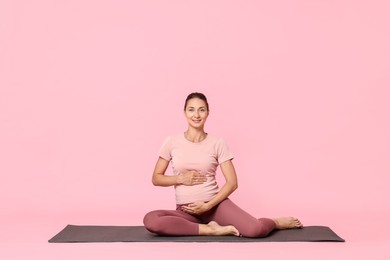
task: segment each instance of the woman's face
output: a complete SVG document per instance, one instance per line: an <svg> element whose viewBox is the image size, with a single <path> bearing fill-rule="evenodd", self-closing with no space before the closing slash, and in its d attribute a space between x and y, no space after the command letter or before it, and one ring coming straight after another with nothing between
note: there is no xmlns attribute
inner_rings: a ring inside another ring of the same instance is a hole
<svg viewBox="0 0 390 260"><path fill-rule="evenodd" d="M208 116L209 112L207 109L206 103L202 100L198 98L193 98L189 100L188 99L187 105L185 111L185 115L187 119L189 126L199 129L203 129L205 123Z"/></svg>

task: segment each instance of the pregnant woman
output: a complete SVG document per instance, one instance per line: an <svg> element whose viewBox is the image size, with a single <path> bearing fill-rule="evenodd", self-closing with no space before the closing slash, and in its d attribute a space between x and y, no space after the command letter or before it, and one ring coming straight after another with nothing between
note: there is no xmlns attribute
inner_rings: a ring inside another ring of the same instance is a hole
<svg viewBox="0 0 390 260"><path fill-rule="evenodd" d="M267 218L257 218L250 215L235 204L228 198L238 187L236 171L232 162L233 156L223 139L206 133L204 129L206 121L209 115L209 105L205 94L195 92L187 96L184 107L184 114L189 125L185 132L167 137L160 148L152 179L153 184L157 186L174 186L176 195L176 210L157 210L147 213L144 219L144 225L151 232L162 235L230 235L248 237L265 237L274 229L302 228L302 223L295 217L284 217L271 219ZM218 165L226 180L223 186L219 188L215 176ZM170 163L173 169L173 176L164 175Z"/></svg>

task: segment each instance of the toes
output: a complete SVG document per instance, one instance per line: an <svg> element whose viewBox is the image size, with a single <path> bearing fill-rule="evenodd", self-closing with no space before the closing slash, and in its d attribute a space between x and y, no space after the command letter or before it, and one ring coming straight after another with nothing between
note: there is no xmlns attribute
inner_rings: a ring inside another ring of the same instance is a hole
<svg viewBox="0 0 390 260"><path fill-rule="evenodd" d="M295 218L292 218L292 220L294 227L299 228L303 227L303 226L299 219Z"/></svg>
<svg viewBox="0 0 390 260"><path fill-rule="evenodd" d="M232 230L232 234L235 236L241 236L239 231L233 226L231 226Z"/></svg>
<svg viewBox="0 0 390 260"><path fill-rule="evenodd" d="M296 222L296 227L302 228L303 227L302 223L298 220Z"/></svg>

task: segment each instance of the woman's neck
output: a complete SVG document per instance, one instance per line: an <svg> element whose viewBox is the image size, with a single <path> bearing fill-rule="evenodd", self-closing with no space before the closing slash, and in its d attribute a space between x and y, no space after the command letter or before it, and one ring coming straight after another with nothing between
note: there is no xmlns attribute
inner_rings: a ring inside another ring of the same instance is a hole
<svg viewBox="0 0 390 260"><path fill-rule="evenodd" d="M184 137L189 141L194 142L196 143L201 142L207 137L207 133L203 130L205 129L194 129L190 128L185 132L184 133Z"/></svg>

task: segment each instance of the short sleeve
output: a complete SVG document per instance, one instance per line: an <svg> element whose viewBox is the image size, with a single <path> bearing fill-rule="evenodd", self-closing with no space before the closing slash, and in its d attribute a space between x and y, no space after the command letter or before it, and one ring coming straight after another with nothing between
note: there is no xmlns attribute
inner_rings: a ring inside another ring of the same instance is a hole
<svg viewBox="0 0 390 260"><path fill-rule="evenodd" d="M223 139L219 139L216 146L217 151L217 160L219 164L220 164L226 161L230 160L234 158L233 155L225 141Z"/></svg>
<svg viewBox="0 0 390 260"><path fill-rule="evenodd" d="M171 159L171 155L172 139L171 137L167 137L164 141L158 152L158 156L168 161L172 160Z"/></svg>

